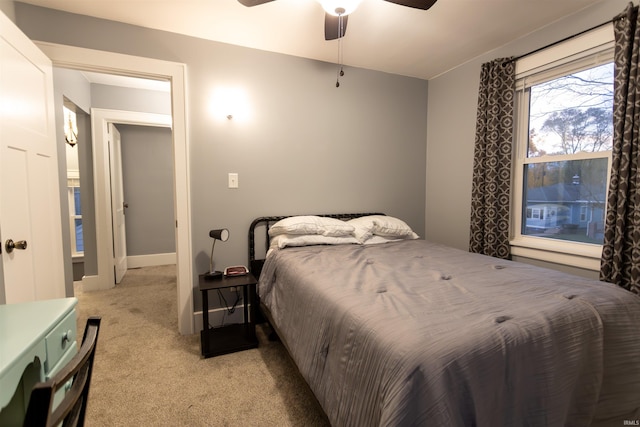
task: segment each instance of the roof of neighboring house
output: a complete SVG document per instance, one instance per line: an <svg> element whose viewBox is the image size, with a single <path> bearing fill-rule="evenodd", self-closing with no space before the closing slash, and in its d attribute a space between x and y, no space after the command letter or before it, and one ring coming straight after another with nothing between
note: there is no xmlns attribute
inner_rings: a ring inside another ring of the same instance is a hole
<svg viewBox="0 0 640 427"><path fill-rule="evenodd" d="M528 203L560 203L583 202L587 201L604 203L606 199L606 193L602 187L589 184L560 183L541 187L529 188L526 193L526 198Z"/></svg>

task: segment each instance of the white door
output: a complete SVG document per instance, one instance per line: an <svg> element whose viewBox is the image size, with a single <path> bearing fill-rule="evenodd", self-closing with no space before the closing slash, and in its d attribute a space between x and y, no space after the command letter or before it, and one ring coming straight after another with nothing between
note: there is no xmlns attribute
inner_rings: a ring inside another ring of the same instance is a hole
<svg viewBox="0 0 640 427"><path fill-rule="evenodd" d="M4 14L0 13L0 235L5 301L9 303L65 297L60 200L53 97L52 63ZM13 250L7 243L11 240L15 241Z"/></svg>
<svg viewBox="0 0 640 427"><path fill-rule="evenodd" d="M121 141L120 134L113 123L108 123L111 191L113 232L115 283L120 283L127 270L126 236L125 227L125 204L123 191L122 170Z"/></svg>

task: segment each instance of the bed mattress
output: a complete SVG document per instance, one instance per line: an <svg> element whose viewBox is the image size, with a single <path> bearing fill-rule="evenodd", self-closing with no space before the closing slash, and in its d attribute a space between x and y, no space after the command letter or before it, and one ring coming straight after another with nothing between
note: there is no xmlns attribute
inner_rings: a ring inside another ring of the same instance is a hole
<svg viewBox="0 0 640 427"><path fill-rule="evenodd" d="M561 426L622 425L625 420L640 420L640 297L614 285L523 264L470 253L421 240L410 240L376 245L313 246L272 251L266 259L258 286L260 298L297 366L334 426Z"/></svg>

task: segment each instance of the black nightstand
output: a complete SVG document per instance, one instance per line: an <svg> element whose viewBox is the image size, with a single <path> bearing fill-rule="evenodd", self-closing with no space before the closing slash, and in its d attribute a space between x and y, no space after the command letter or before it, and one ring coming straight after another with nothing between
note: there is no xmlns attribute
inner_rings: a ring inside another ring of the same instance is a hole
<svg viewBox="0 0 640 427"><path fill-rule="evenodd" d="M211 280L206 280L203 274L199 276L199 289L202 293L203 321L203 329L201 333L201 350L203 358L225 354L258 347L258 342L255 330L255 324L257 317L257 308L256 287L257 281L253 275L248 274L241 276L227 277ZM209 328L208 313L209 306L208 301L208 291L234 287L243 287L244 323L238 324L233 324L216 328Z"/></svg>

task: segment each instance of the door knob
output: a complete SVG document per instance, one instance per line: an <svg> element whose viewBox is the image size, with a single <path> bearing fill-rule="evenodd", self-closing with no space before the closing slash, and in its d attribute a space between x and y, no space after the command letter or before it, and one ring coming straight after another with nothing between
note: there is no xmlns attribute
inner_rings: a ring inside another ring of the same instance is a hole
<svg viewBox="0 0 640 427"><path fill-rule="evenodd" d="M27 247L27 241L23 240L22 240L15 242L11 239L8 239L5 243L5 248L7 253L11 253L14 249L25 250Z"/></svg>

